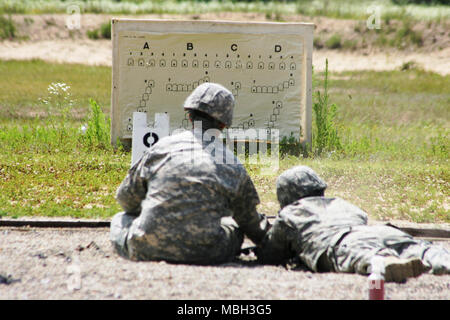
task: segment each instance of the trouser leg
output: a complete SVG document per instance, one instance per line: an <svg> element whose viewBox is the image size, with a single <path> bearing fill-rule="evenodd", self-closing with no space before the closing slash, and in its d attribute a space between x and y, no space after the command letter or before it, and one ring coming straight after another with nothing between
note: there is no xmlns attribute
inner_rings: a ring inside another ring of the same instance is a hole
<svg viewBox="0 0 450 320"><path fill-rule="evenodd" d="M219 230L213 231L216 235L213 242L210 238L206 244L196 247L193 251L191 247L186 255L174 262L188 263L204 265L219 264L229 262L231 261L239 255L244 238L244 234L232 217L225 217L221 218Z"/></svg>
<svg viewBox="0 0 450 320"><path fill-rule="evenodd" d="M362 274L367 274L371 259L374 255L385 256L391 256L406 259L420 259L422 262L421 272L425 271L427 267L432 268L432 272L436 274L449 273L450 265L450 255L449 251L442 247L433 245L429 242L415 239L411 236L400 230L387 226L363 226L354 228L331 252L330 258L336 271L343 272L356 272Z"/></svg>
<svg viewBox="0 0 450 320"><path fill-rule="evenodd" d="M127 240L129 232L130 227L132 223L137 217L129 215L124 212L120 212L114 216L111 222L110 227L110 239L116 252L122 257L129 258L129 252L127 244Z"/></svg>
<svg viewBox="0 0 450 320"><path fill-rule="evenodd" d="M140 261L163 260L175 263L210 264L224 263L230 261L239 254L244 236L237 224L231 217L222 219L218 230L212 232L216 234L215 242L208 238L207 243L202 243L195 247L190 246L180 243L179 246L172 239L168 239L168 234L161 235L157 232L145 232L141 227L142 213L139 218L135 216L131 216L122 212L115 215L111 222L110 235L110 239L116 252L123 257L133 260Z"/></svg>
<svg viewBox="0 0 450 320"><path fill-rule="evenodd" d="M127 243L128 254L130 259L138 261L157 261L162 260L173 263L183 263L203 265L217 264L232 261L240 252L244 236L237 224L231 217L221 218L220 225L213 227L203 233L196 234L189 231L190 226L186 226L181 230L172 230L150 229L150 223L145 226L149 229L143 230L141 221L135 220L130 229ZM140 220L145 219L145 214L140 216Z"/></svg>
<svg viewBox="0 0 450 320"><path fill-rule="evenodd" d="M383 237L383 232L375 227L362 226L351 231L342 239L338 245L328 250L326 254L329 261L329 264L332 270L323 270L326 271L332 271L348 273L358 273L366 276L369 272L370 262L373 256L390 256L399 257L398 253L393 249L386 247Z"/></svg>
<svg viewBox="0 0 450 320"><path fill-rule="evenodd" d="M211 263L220 263L230 261L240 254L241 247L244 239L244 235L242 231L234 219L230 217L225 217L221 219L221 228L224 232L224 240L217 246L218 252L217 258Z"/></svg>

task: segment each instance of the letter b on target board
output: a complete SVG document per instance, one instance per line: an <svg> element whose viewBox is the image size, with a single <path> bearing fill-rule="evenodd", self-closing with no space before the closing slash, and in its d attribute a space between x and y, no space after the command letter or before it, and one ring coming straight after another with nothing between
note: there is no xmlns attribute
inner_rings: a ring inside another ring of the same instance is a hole
<svg viewBox="0 0 450 320"><path fill-rule="evenodd" d="M305 23L258 23L210 21L136 20L120 19L112 19L113 60L113 80L112 89L111 132L112 142L131 140L133 133L133 112L146 113L150 119L157 113L167 113L170 117L170 132L182 128L189 129L190 125L187 115L182 107L184 101L197 86L206 82L218 83L229 89L234 95L236 101L231 129L251 129L278 130L280 138L293 136L298 141L311 144L311 111L312 95L311 80L312 72L313 24Z"/></svg>

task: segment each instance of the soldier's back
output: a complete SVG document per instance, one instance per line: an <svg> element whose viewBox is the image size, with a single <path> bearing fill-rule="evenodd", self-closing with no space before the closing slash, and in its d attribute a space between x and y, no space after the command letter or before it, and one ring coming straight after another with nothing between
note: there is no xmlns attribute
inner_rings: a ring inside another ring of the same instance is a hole
<svg viewBox="0 0 450 320"><path fill-rule="evenodd" d="M231 204L238 195L238 189L247 172L229 150L217 143L215 152L211 153L211 148L201 139L197 139L190 130L162 139L148 151L148 160L144 162L147 185L147 193L146 198L142 203L142 208L140 216L134 224L134 242L146 247L141 252L167 260L193 260L204 255L222 240L221 217L234 215Z"/></svg>
<svg viewBox="0 0 450 320"><path fill-rule="evenodd" d="M365 224L367 223L367 214L362 210L349 202L337 197L330 198L326 197L308 197L299 200L283 208L279 215L285 215L291 217L288 219L296 219L299 221L303 221L313 223L319 225L323 225L327 227L332 225L341 226L349 226Z"/></svg>

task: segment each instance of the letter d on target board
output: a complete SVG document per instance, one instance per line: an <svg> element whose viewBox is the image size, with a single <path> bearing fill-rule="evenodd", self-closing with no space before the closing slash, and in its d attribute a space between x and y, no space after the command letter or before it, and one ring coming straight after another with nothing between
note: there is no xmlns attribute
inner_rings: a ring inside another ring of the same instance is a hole
<svg viewBox="0 0 450 320"><path fill-rule="evenodd" d="M153 128L147 126L147 114L142 112L133 112L133 122L132 145L132 157L131 166L133 166L143 155L146 149L150 148L153 145L158 142L161 138L169 135L169 115L166 113L155 113L155 123Z"/></svg>

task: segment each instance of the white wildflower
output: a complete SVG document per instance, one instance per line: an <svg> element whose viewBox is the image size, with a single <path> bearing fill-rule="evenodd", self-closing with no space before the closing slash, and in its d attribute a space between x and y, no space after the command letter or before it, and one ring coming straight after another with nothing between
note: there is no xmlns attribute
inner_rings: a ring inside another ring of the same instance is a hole
<svg viewBox="0 0 450 320"><path fill-rule="evenodd" d="M79 129L82 134L85 134L87 130L87 125L82 125Z"/></svg>

